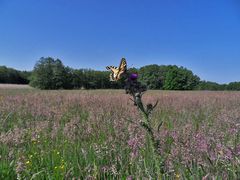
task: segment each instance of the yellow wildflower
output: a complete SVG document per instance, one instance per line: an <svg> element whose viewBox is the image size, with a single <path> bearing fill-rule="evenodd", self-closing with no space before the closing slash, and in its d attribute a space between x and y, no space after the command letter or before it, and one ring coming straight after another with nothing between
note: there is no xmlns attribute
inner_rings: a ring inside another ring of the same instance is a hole
<svg viewBox="0 0 240 180"><path fill-rule="evenodd" d="M180 174L178 173L176 173L175 177L177 178L175 179L180 179Z"/></svg>

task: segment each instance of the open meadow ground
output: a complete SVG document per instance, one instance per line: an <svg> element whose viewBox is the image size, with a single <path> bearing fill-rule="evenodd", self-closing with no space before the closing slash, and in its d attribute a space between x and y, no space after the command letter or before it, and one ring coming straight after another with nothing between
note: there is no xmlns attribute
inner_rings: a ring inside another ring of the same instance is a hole
<svg viewBox="0 0 240 180"><path fill-rule="evenodd" d="M14 84L0 84L0 90L5 89L30 89L32 88L28 85L24 85Z"/></svg>
<svg viewBox="0 0 240 180"><path fill-rule="evenodd" d="M156 155L150 145L145 130L138 124L142 117L128 95L122 90L102 90L42 91L33 89L9 88L0 88L0 179L32 178L39 179L141 179L212 179L216 178L223 179L240 179L240 92L211 92L191 91L187 92L149 91L143 95L143 102L159 102L151 116L151 124L155 131L155 137L160 139L160 156ZM162 125L158 131L158 126L161 121Z"/></svg>

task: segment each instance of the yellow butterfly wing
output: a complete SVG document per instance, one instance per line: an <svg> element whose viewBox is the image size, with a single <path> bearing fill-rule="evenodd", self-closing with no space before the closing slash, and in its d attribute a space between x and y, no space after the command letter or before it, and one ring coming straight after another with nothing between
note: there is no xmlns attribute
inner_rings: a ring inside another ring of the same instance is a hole
<svg viewBox="0 0 240 180"><path fill-rule="evenodd" d="M110 77L110 81L118 81L121 77L122 74L126 72L127 64L125 58L122 58L122 59L118 68L114 66L107 66L106 69L111 71Z"/></svg>
<svg viewBox="0 0 240 180"><path fill-rule="evenodd" d="M127 68L127 63L125 58L121 58L123 59L121 61L118 69L119 69L116 79L118 80L122 77L120 76L125 73Z"/></svg>
<svg viewBox="0 0 240 180"><path fill-rule="evenodd" d="M113 66L107 66L106 69L111 71L110 76L110 81L116 81L116 79L119 69L117 67Z"/></svg>

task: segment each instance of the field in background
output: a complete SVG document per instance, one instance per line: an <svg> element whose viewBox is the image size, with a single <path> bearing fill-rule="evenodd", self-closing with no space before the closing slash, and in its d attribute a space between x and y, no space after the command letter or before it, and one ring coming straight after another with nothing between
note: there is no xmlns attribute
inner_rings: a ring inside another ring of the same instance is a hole
<svg viewBox="0 0 240 180"><path fill-rule="evenodd" d="M147 140L145 132L138 124L141 119L141 116L127 94L122 90L102 90L44 91L32 89L16 89L0 88L0 179L21 177L28 179L32 178L43 179L68 179L72 178L89 179L137 179L144 178L189 179L214 178L219 177L233 179L240 178L240 92L210 92L192 91L186 92L148 91L143 97L144 101L153 103L159 99L159 103L152 115L152 124L155 129L155 136L159 138L161 143L161 157L156 157ZM157 131L159 122L163 122L161 128Z"/></svg>
<svg viewBox="0 0 240 180"><path fill-rule="evenodd" d="M4 90L11 89L27 89L32 88L28 85L24 85L20 84L22 85L18 84L0 84L0 89L6 89Z"/></svg>

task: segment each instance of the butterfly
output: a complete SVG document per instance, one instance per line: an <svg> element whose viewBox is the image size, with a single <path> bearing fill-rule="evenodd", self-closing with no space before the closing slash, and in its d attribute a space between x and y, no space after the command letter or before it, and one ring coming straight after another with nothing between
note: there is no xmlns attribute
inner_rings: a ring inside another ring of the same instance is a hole
<svg viewBox="0 0 240 180"><path fill-rule="evenodd" d="M111 66L107 66L106 69L111 71L110 77L110 81L118 81L121 77L124 73L125 75L125 73L127 69L127 63L125 58L122 58L120 63L119 67Z"/></svg>

